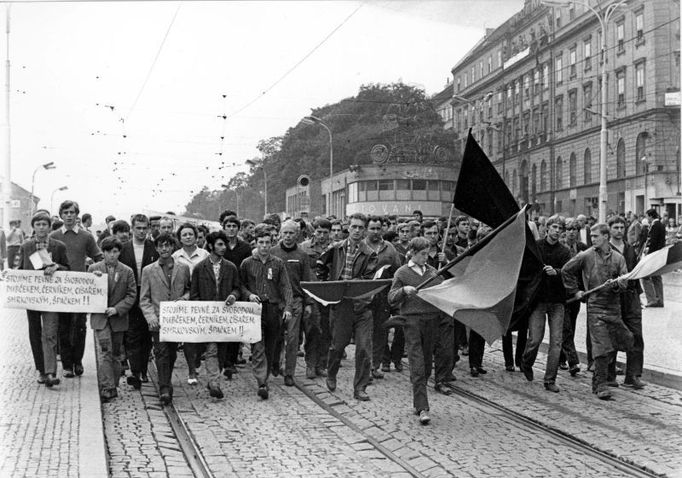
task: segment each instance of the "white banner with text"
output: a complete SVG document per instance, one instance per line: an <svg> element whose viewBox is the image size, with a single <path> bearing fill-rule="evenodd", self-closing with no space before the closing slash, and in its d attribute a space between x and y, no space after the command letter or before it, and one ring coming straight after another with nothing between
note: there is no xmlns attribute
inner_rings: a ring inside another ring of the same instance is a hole
<svg viewBox="0 0 682 478"><path fill-rule="evenodd" d="M175 301L175 302L160 302L160 341L200 343L207 342L240 342L255 343L261 341L261 304L249 302L235 302L231 307L220 301Z"/></svg>

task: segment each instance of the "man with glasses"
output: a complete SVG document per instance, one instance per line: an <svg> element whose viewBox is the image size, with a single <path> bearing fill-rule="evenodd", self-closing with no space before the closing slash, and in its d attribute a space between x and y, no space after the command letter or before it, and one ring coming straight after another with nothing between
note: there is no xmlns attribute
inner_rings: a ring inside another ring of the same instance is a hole
<svg viewBox="0 0 682 478"><path fill-rule="evenodd" d="M561 269L570 259L569 249L559 243L559 237L564 229L564 217L554 215L547 222L547 236L536 242L544 264L542 278L537 295L537 304L528 320L529 338L524 351L521 365L521 369L528 381L533 381L533 372L532 367L536 359L539 347L543 340L545 329L545 316L549 325L550 338L544 380L544 386L546 390L557 393L561 390L555 384L562 342L562 337L566 291L562 282Z"/></svg>

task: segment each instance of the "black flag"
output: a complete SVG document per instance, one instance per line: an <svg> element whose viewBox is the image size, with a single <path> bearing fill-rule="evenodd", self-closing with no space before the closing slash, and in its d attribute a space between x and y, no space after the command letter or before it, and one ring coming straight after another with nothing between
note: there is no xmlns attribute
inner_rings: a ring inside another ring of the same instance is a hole
<svg viewBox="0 0 682 478"><path fill-rule="evenodd" d="M520 210L513 196L493 165L473 137L470 129L469 131L453 201L456 208L495 229ZM509 330L516 330L525 323L533 307L537 291L542 275L543 262L530 228L526 224L526 244L517 287L514 310Z"/></svg>

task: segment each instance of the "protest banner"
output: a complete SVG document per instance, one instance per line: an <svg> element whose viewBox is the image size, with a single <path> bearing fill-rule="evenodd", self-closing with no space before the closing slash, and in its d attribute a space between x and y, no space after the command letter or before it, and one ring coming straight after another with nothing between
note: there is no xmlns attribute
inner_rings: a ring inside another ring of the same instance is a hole
<svg viewBox="0 0 682 478"><path fill-rule="evenodd" d="M176 302L160 302L160 340L170 342L189 342L193 343L212 342L243 342L254 343L261 340L261 305L253 302L235 302L231 307L220 301L176 301Z"/></svg>
<svg viewBox="0 0 682 478"><path fill-rule="evenodd" d="M43 271L21 270L7 270L2 273L0 284L0 303L3 307L19 309L27 309L40 311L86 313L103 313L107 307L107 275L97 276L91 273L64 271L57 271L51 276L46 276Z"/></svg>

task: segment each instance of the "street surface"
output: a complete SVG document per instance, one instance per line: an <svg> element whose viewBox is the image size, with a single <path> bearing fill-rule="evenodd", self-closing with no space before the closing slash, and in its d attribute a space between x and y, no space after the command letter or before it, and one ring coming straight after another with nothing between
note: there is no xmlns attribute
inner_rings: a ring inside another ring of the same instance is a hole
<svg viewBox="0 0 682 478"><path fill-rule="evenodd" d="M429 387L432 423L421 427L412 411L409 371L389 373L368 388L371 402L358 402L352 398L352 360L345 360L339 374L337 391L329 394L322 379L305 380L303 359L299 359L297 387L284 387L282 377L272 378L270 400L262 401L256 395L256 382L247 363L231 381L223 380L224 400L209 399L203 374L198 386L187 386L184 354L179 353L174 378L176 407L213 476L339 476L462 476L466 477L633 476L627 469L616 467L609 456L648 471L650 476L682 476L682 391L653 384L638 392L624 388L614 389L614 399L604 403L590 393L590 374L582 373L573 378L561 370L557 381L562 393L554 394L543 390L542 377L545 356L540 354L535 368L536 380L528 383L520 372L505 372L500 341L487 348L483 363L490 373L477 379L469 376L465 356L456 368L458 394L443 397ZM100 406L97 392L90 330L84 377L63 381L51 391L35 382L24 311L1 310L7 332L0 337L3 385L0 395L0 476L39 476L188 477L193 476L151 382L137 392L122 381L118 399ZM682 333L678 319L682 306L671 292L665 308L644 310L645 364L681 376L682 361L677 360ZM354 350L350 345L347 355L352 359Z"/></svg>

